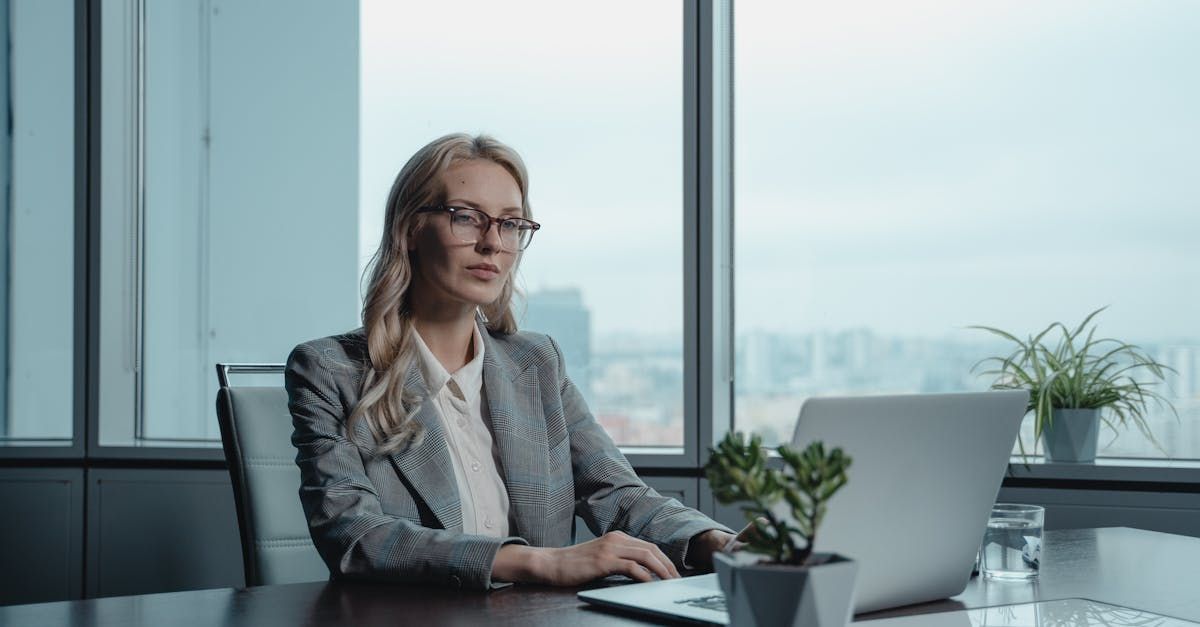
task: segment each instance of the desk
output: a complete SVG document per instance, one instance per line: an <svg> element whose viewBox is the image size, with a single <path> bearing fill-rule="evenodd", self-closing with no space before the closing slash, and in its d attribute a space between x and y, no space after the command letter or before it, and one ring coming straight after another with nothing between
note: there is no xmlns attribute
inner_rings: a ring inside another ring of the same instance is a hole
<svg viewBox="0 0 1200 627"><path fill-rule="evenodd" d="M605 625L641 625L657 623L584 606L575 597L576 590L522 585L490 593L462 592L440 588L340 582L320 582L241 589L220 589L0 607L0 626L73 625L102 627L121 625L172 626L372 625L432 627L436 625L488 626L515 625L587 627ZM1200 539L1126 528L1048 531L1044 536L1042 573L1038 583L1002 583L973 579L962 594L952 599L859 616L858 620L1080 596L1200 622Z"/></svg>

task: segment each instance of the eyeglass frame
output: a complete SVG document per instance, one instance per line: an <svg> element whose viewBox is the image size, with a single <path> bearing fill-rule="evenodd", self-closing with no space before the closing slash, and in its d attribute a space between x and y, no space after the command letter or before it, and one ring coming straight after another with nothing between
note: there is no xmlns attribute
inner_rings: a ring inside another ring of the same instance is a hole
<svg viewBox="0 0 1200 627"><path fill-rule="evenodd" d="M473 241L463 240L460 236L459 240L465 243L478 243L481 239L486 238L487 234L495 224L501 244L501 249L510 252L523 252L531 244L533 235L541 228L540 223L521 217L494 217L477 208L448 205L431 205L418 208L415 213L421 213L444 212L449 214L453 221L453 216L456 212L464 210L474 211L482 215L488 222L486 228L479 234L479 238ZM523 222L531 225L529 240L524 246L514 250L509 250L503 246L503 237L500 230L502 224L510 220ZM453 222L451 222L451 231L453 234Z"/></svg>

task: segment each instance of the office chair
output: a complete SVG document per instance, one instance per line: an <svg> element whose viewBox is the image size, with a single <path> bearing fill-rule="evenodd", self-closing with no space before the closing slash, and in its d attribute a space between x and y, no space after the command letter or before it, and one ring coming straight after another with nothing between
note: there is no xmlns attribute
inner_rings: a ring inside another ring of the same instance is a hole
<svg viewBox="0 0 1200 627"><path fill-rule="evenodd" d="M216 364L219 387L216 404L223 446L231 476L237 512L247 586L327 580L329 571L313 545L298 495L301 479L299 470L294 461L296 452L290 441L293 428L285 390L281 387L230 387L228 374L253 373L282 373L285 366L276 364Z"/></svg>

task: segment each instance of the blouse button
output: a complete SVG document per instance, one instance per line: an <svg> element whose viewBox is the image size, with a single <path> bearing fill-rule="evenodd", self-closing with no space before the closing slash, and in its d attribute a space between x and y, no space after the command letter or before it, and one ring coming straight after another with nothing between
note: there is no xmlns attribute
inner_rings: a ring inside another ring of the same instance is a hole
<svg viewBox="0 0 1200 627"><path fill-rule="evenodd" d="M480 463L476 461L471 463L471 469L476 472L480 472Z"/></svg>

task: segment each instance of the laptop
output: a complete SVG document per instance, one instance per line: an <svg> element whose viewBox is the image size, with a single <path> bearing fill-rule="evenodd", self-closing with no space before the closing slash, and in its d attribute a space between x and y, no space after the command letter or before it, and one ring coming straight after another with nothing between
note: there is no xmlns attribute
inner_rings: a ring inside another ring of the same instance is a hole
<svg viewBox="0 0 1200 627"><path fill-rule="evenodd" d="M1028 392L1017 390L955 394L812 398L803 402L791 444L800 449L819 439L829 448L840 446L853 458L847 485L833 497L817 538L816 551L840 553L858 562L854 607L856 614L945 598L961 593L968 582L991 507L995 502L1028 401ZM581 591L578 598L593 604L678 619L717 624L728 624L724 600L714 574Z"/></svg>

